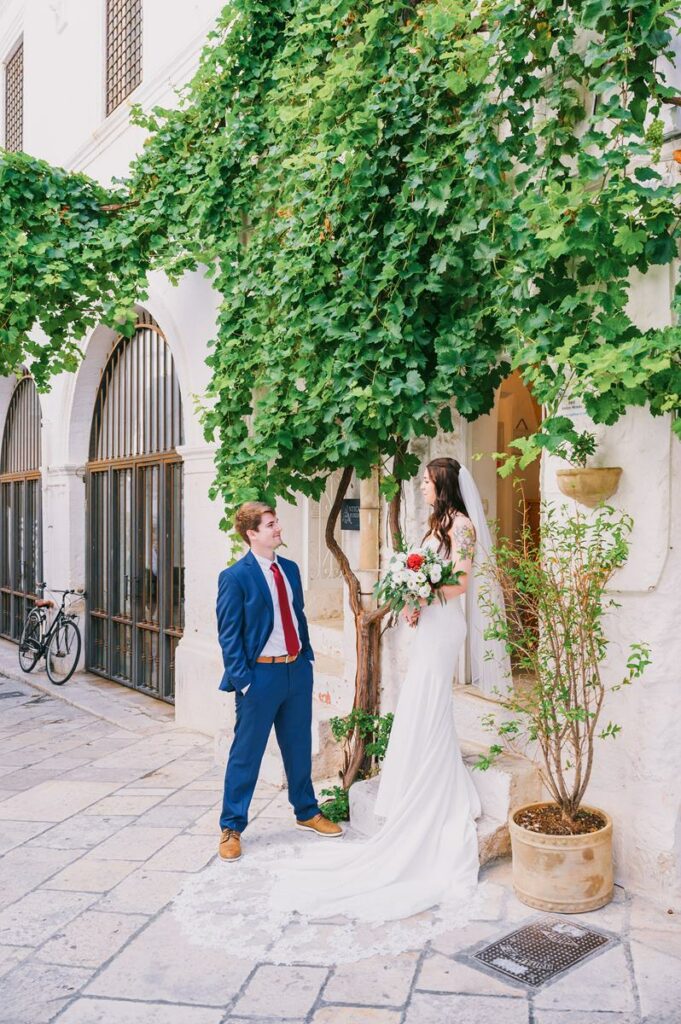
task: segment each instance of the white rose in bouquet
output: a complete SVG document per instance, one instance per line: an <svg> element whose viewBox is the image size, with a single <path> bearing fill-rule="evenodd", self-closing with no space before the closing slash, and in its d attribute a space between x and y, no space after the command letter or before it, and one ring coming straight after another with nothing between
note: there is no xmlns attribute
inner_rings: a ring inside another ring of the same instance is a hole
<svg viewBox="0 0 681 1024"><path fill-rule="evenodd" d="M418 591L418 595L422 598L427 599L430 595L431 591L430 586L426 585L420 587Z"/></svg>
<svg viewBox="0 0 681 1024"><path fill-rule="evenodd" d="M436 563L430 566L429 573L430 579L433 584L437 584L441 580L442 574L442 570L439 564Z"/></svg>

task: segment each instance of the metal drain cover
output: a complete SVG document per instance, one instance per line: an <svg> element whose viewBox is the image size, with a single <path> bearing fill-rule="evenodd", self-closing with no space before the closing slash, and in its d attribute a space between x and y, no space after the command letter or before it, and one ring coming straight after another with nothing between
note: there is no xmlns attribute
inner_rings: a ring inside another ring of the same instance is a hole
<svg viewBox="0 0 681 1024"><path fill-rule="evenodd" d="M520 928L476 952L472 958L494 971L533 987L538 987L548 980L568 970L612 940L607 936L570 921L553 918L547 918Z"/></svg>

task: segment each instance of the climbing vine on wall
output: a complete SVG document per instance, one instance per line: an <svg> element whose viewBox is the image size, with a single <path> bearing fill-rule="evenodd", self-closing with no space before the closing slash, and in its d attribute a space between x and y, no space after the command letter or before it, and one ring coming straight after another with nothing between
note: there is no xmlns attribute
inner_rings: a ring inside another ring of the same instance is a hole
<svg viewBox="0 0 681 1024"><path fill-rule="evenodd" d="M539 446L554 448L575 431L559 409L565 394L579 396L596 422L611 423L630 406L648 402L654 414L681 408L679 330L639 330L626 312L633 274L674 260L678 243L677 189L654 164L661 145L660 105L673 98L658 66L673 32L677 5L635 0L548 3L378 0L235 0L221 15L177 109L135 114L149 135L126 178L109 189L19 153L0 156L0 373L30 359L39 384L77 363L80 340L97 320L129 328L132 302L142 300L148 270L162 268L175 280L187 269L206 266L223 298L211 365L213 373L206 430L220 439L216 485L228 509L256 493L286 495L295 489L318 496L327 472L351 463L362 476L394 454L402 439L450 426L449 399L470 419L488 410L508 357L550 412L540 435L529 442L528 459ZM399 475L411 475L416 465L405 455ZM396 480L386 470L383 489L393 494Z"/></svg>

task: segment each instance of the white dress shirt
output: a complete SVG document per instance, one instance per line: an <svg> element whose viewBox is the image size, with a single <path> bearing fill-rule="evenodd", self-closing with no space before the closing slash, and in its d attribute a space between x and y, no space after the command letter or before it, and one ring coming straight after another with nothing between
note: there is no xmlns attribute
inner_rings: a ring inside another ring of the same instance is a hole
<svg viewBox="0 0 681 1024"><path fill-rule="evenodd" d="M273 563L269 559L253 554L263 572L269 588L274 608L274 622L272 631L263 649L260 653L261 656L283 656L287 654L285 638L279 601L274 572L271 567ZM277 563L283 579L288 597L292 620L297 635L299 648L301 647L298 623L293 604L293 598L292 589L285 573L277 561L275 553L274 559Z"/></svg>

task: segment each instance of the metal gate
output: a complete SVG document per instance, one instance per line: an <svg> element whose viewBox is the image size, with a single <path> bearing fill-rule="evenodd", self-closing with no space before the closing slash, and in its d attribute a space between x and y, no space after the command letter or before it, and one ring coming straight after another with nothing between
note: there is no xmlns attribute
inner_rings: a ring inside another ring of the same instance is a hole
<svg viewBox="0 0 681 1024"><path fill-rule="evenodd" d="M41 458L41 414L39 398L32 378L26 374L17 384L10 403L3 435L0 464L0 634L14 641L19 640L28 609L36 598L37 585L42 576L42 534L40 462Z"/></svg>
<svg viewBox="0 0 681 1024"><path fill-rule="evenodd" d="M87 477L88 497L88 669L167 701L174 700L175 651L184 627L183 493L182 462L175 449L183 442L181 397L170 350L158 325L147 315L143 316L132 338L118 340L103 372L94 412Z"/></svg>

